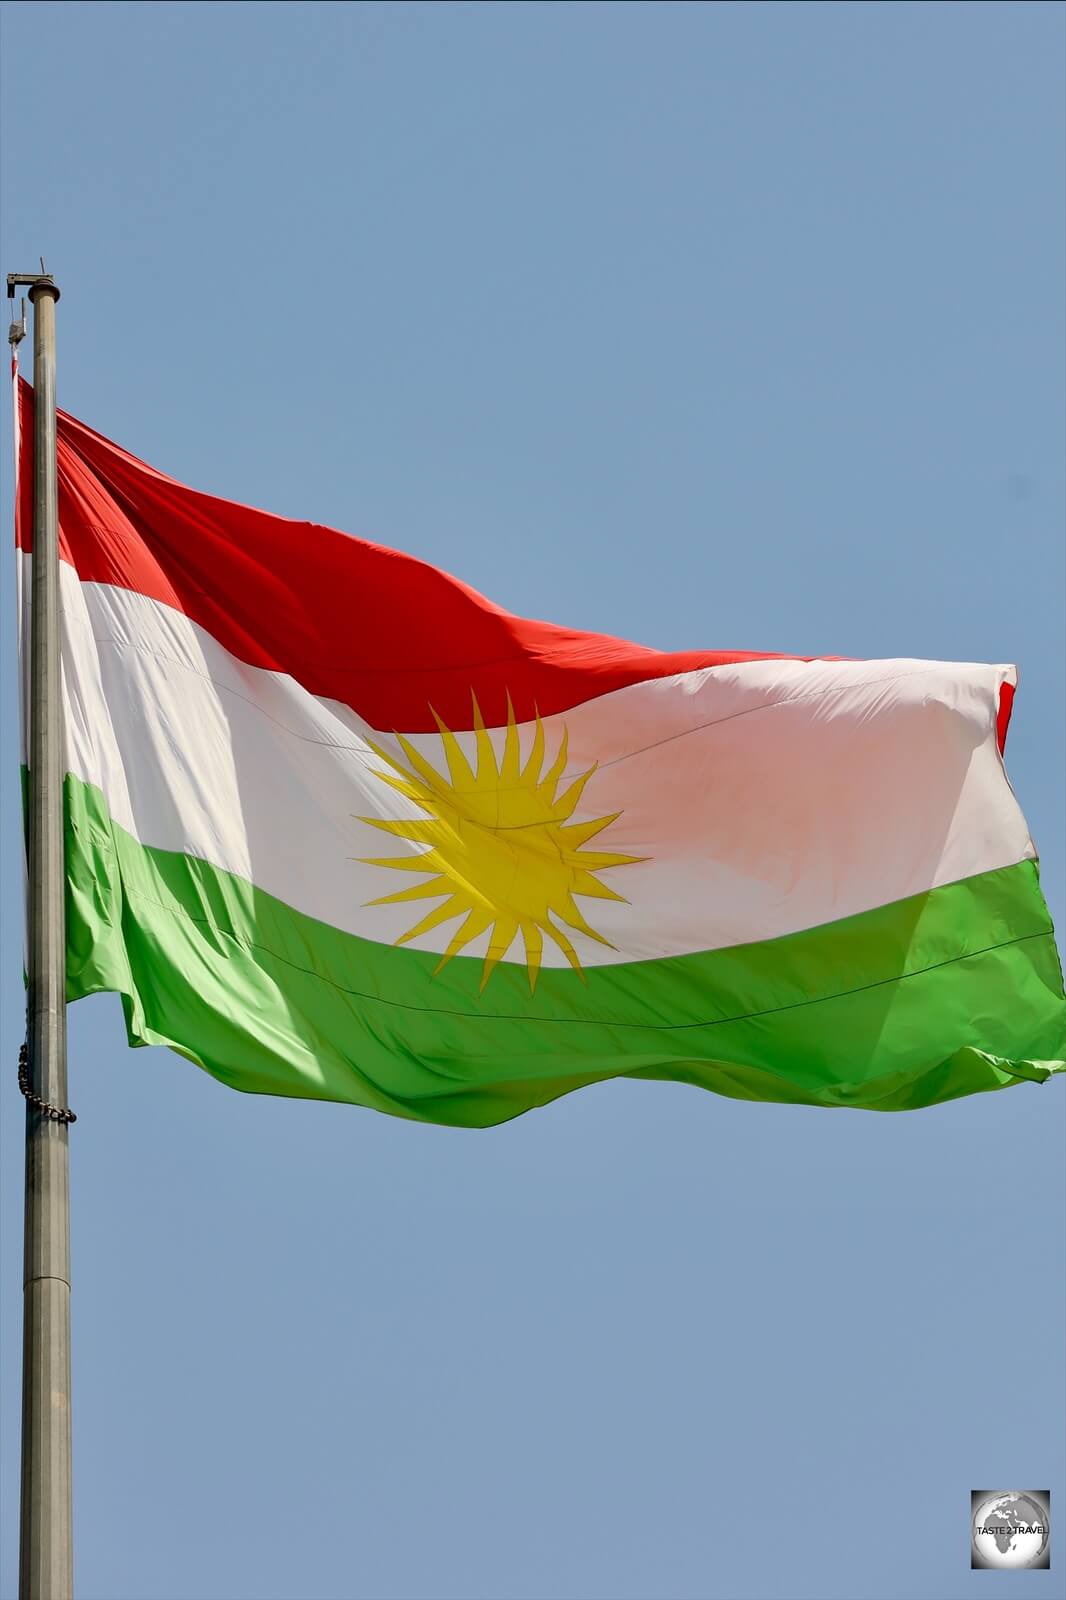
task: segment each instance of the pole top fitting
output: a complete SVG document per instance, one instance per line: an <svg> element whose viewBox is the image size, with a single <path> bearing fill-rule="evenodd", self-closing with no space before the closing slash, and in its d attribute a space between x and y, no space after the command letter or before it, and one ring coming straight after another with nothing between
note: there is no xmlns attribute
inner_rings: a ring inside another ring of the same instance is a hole
<svg viewBox="0 0 1066 1600"><path fill-rule="evenodd" d="M41 272L29 274L11 273L7 274L7 299L14 300L16 287L27 287L29 298L33 303L38 292L46 292L51 294L56 301L60 298L60 291L51 273Z"/></svg>

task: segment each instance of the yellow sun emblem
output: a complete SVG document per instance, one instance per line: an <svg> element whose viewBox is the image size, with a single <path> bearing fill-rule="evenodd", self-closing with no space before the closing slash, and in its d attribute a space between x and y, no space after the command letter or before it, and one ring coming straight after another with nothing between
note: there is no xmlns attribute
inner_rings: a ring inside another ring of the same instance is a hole
<svg viewBox="0 0 1066 1600"><path fill-rule="evenodd" d="M446 898L394 942L401 945L463 915L435 971L491 927L480 990L521 932L531 992L535 989L546 934L583 979L580 957L559 923L613 949L609 941L589 925L575 903L574 895L617 901L626 899L596 878L595 873L646 859L626 854L587 851L582 847L616 820L620 812L582 822L568 822L596 765L577 776L560 795L556 791L568 760L566 728L553 763L544 775L545 734L538 714L529 755L522 765L519 734L510 700L502 756L499 760L474 698L476 772L452 732L433 711L449 772L445 778L401 734L396 736L409 765L405 767L373 742L370 749L392 770L374 774L428 814L426 819L358 818L387 833L429 847L415 855L361 859L371 865L433 876L418 884L367 903L375 905Z"/></svg>

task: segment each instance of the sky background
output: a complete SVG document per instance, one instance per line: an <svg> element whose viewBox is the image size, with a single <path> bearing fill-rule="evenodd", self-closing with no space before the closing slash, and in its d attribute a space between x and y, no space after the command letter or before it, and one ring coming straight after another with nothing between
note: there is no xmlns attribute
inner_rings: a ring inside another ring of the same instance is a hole
<svg viewBox="0 0 1066 1600"><path fill-rule="evenodd" d="M154 464L201 489L373 537L442 565L513 610L656 645L1018 662L1022 675L1007 764L1039 845L1052 915L1063 928L1064 114L1061 4L7 5L3 8L2 271L46 265L58 276L59 403ZM70 1011L76 1576L80 1600L949 1600L1042 1600L1062 1592L1064 1521L1062 1080L897 1116L737 1103L678 1085L606 1083L487 1133L414 1125L354 1108L240 1096L163 1050L128 1051L117 998L105 995ZM5 560L2 599L2 1445L0 1594L16 1585L23 1112L14 1073L23 1024L13 570ZM1057 1516L1050 1573L970 1573L969 1490L1049 1486Z"/></svg>

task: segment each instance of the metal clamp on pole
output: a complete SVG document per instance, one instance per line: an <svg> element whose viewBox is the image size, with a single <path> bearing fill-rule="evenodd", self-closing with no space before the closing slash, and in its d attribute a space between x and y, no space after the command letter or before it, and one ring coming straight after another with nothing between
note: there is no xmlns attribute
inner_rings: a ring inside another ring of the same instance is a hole
<svg viewBox="0 0 1066 1600"><path fill-rule="evenodd" d="M40 272L27 274L13 273L7 274L7 299L14 299L17 287L31 288L37 285L46 286L50 288L56 300L60 299L60 291L55 284L53 275L44 271L43 260Z"/></svg>
<svg viewBox="0 0 1066 1600"><path fill-rule="evenodd" d="M51 291L54 302L60 298L60 291L55 284L53 276L45 271L43 258L41 258L41 270L37 273L7 273L7 299L14 301L17 288L24 287L30 289L30 299L33 299L33 289L39 286L46 287ZM14 351L27 335L26 310L26 300L22 297L20 321L12 320L9 326L8 341Z"/></svg>

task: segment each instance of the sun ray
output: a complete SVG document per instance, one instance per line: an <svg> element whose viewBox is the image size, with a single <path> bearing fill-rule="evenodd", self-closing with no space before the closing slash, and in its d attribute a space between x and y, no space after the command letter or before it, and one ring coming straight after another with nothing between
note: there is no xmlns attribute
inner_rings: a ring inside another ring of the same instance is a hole
<svg viewBox="0 0 1066 1600"><path fill-rule="evenodd" d="M534 738L526 764L521 776L524 784L535 787L538 783L544 755L545 741L543 724L538 711L535 716L535 727Z"/></svg>
<svg viewBox="0 0 1066 1600"><path fill-rule="evenodd" d="M395 819L364 817L357 819L392 835L416 842L438 843L441 837L442 829L440 821L424 821L420 819Z"/></svg>
<svg viewBox="0 0 1066 1600"><path fill-rule="evenodd" d="M368 748L381 760L398 772L404 773L403 767L382 747L373 740L367 740Z"/></svg>
<svg viewBox="0 0 1066 1600"><path fill-rule="evenodd" d="M443 873L439 873L427 881L363 903L368 906L403 903L429 898L437 898L453 892L447 876Z"/></svg>
<svg viewBox="0 0 1066 1600"><path fill-rule="evenodd" d="M488 950L485 956L479 988L479 992L483 992L494 968L506 954L518 933L518 918L511 916L505 919L498 918L495 923Z"/></svg>
<svg viewBox="0 0 1066 1600"><path fill-rule="evenodd" d="M492 912L476 905L468 913L464 921L452 937L435 970L434 976L445 966L450 959L481 934L489 926L493 919Z"/></svg>
<svg viewBox="0 0 1066 1600"><path fill-rule="evenodd" d="M500 787L504 789L514 787L520 779L520 751L518 731L510 695L507 694L507 720L503 756L499 769Z"/></svg>
<svg viewBox="0 0 1066 1600"><path fill-rule="evenodd" d="M550 802L556 786L566 767L568 751L568 731L564 725L561 736L560 748L551 767L538 786L538 792L543 793Z"/></svg>
<svg viewBox="0 0 1066 1600"><path fill-rule="evenodd" d="M567 818L573 813L588 781L594 774L597 768L597 764L574 780L567 789L555 802L554 811L557 818Z"/></svg>
<svg viewBox="0 0 1066 1600"><path fill-rule="evenodd" d="M437 725L444 750L452 786L455 790L464 791L473 787L475 783L475 775L460 744L451 730L446 726L433 707L429 707Z"/></svg>
<svg viewBox="0 0 1066 1600"><path fill-rule="evenodd" d="M600 882L592 873L580 868L575 871L573 879L573 893L592 898L608 900L628 904L628 899L609 886Z"/></svg>
<svg viewBox="0 0 1066 1600"><path fill-rule="evenodd" d="M596 874L642 862L646 857L584 848L620 818L618 811L571 821L598 769L595 764L577 774L558 792L568 761L568 733L564 724L553 760L545 773L546 734L539 712L535 710L532 743L523 764L519 727L510 694L499 754L473 695L473 760L431 706L444 760L440 771L403 734L394 734L406 764L372 742L369 746L386 770L369 769L389 788L424 814L410 817L364 816L357 820L406 843L429 847L399 856L359 858L366 866L422 874L422 881L365 903L372 906L440 901L395 941L402 946L460 918L437 962L436 973L488 931L488 947L482 959L479 988L483 992L498 964L507 958L519 934L531 993L536 992L547 938L584 982L580 951L564 928L595 945L615 949L610 940L588 921L574 898L629 904L626 898Z"/></svg>
<svg viewBox="0 0 1066 1600"><path fill-rule="evenodd" d="M578 974L581 979L585 982L584 974L580 960L572 944L565 934L554 926L550 921L546 920L543 924L543 931L550 937L563 953L571 966Z"/></svg>
<svg viewBox="0 0 1066 1600"><path fill-rule="evenodd" d="M578 849L618 819L622 812L618 811L583 823L569 823L559 829L560 839L571 849Z"/></svg>
<svg viewBox="0 0 1066 1600"><path fill-rule="evenodd" d="M415 872L424 872L430 869L434 852L431 850L414 854L394 857L374 858L350 858L366 865L387 867L392 869ZM359 817L355 820L368 820Z"/></svg>
<svg viewBox="0 0 1066 1600"><path fill-rule="evenodd" d="M586 852L578 858L583 866L592 871L599 871L612 867L640 863L650 858L626 854Z"/></svg>
<svg viewBox="0 0 1066 1600"><path fill-rule="evenodd" d="M539 926L531 919L524 919L521 924L521 929L526 956L527 970L531 994L535 992L538 975L540 970L543 945L543 939Z"/></svg>
<svg viewBox="0 0 1066 1600"><path fill-rule="evenodd" d="M498 781L498 773L495 752L491 739L486 729L476 697L472 695L473 703L473 716L477 757L477 765L476 782L480 785L485 785L490 782Z"/></svg>
<svg viewBox="0 0 1066 1600"><path fill-rule="evenodd" d="M401 777L393 773L384 772L376 774L384 782L407 798L421 805L425 790L416 782L407 777Z"/></svg>
<svg viewBox="0 0 1066 1600"><path fill-rule="evenodd" d="M433 793L446 794L449 787L447 780L440 774L402 734L395 735L411 766Z"/></svg>
<svg viewBox="0 0 1066 1600"><path fill-rule="evenodd" d="M574 902L571 895L567 894L560 905L555 910L555 914L572 929L582 933L608 948L615 948L610 941L590 926Z"/></svg>
<svg viewBox="0 0 1066 1600"><path fill-rule="evenodd" d="M431 911L415 925L397 938L394 942L399 946L431 931L443 923L452 919L467 909L459 895L453 893L445 903Z"/></svg>
<svg viewBox="0 0 1066 1600"><path fill-rule="evenodd" d="M402 764L385 749L373 741L368 741L369 747L377 757L383 761L406 781L413 781L409 772ZM376 775L387 780L388 774L377 773Z"/></svg>

